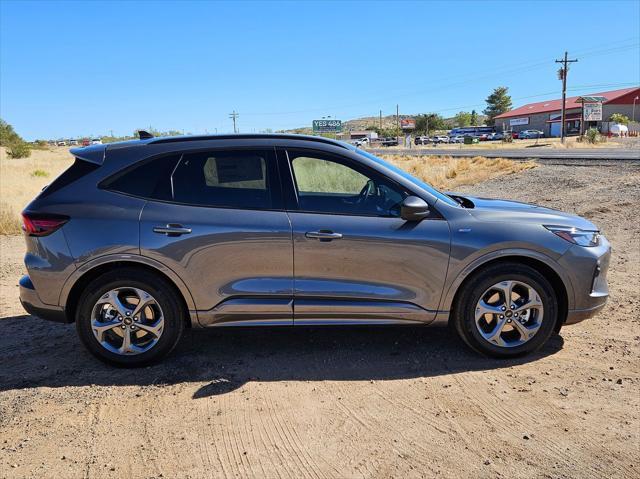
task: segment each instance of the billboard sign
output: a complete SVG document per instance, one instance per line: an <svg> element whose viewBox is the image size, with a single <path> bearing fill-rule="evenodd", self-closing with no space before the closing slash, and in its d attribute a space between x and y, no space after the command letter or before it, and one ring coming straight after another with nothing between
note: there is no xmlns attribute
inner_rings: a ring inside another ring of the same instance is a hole
<svg viewBox="0 0 640 479"><path fill-rule="evenodd" d="M342 132L342 124L341 120L335 120L324 119L320 120L313 120L312 123L313 132L317 133Z"/></svg>
<svg viewBox="0 0 640 479"><path fill-rule="evenodd" d="M528 125L529 123L529 117L526 117L522 118L514 118L509 120L510 127L511 126Z"/></svg>
<svg viewBox="0 0 640 479"><path fill-rule="evenodd" d="M414 119L401 119L400 121L401 129L404 130L414 130L415 128L416 123Z"/></svg>
<svg viewBox="0 0 640 479"><path fill-rule="evenodd" d="M583 102L584 114L584 121L602 121L602 103L598 102Z"/></svg>

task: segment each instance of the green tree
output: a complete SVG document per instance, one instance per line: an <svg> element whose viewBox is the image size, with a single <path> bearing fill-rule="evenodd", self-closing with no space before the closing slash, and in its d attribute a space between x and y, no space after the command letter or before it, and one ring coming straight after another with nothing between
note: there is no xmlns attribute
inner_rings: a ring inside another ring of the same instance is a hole
<svg viewBox="0 0 640 479"><path fill-rule="evenodd" d="M495 117L512 109L512 101L510 95L508 95L508 87L498 87L486 98L487 108L482 112L488 117L486 121L487 125L494 125L495 121Z"/></svg>
<svg viewBox="0 0 640 479"><path fill-rule="evenodd" d="M442 116L436 113L429 113L427 114L421 114L416 117L416 134L424 134L429 135L431 131L440 130L446 130L447 128L446 122Z"/></svg>
<svg viewBox="0 0 640 479"><path fill-rule="evenodd" d="M461 111L454 116L454 122L455 126L460 127L464 127L472 125L472 114L467 112Z"/></svg>
<svg viewBox="0 0 640 479"><path fill-rule="evenodd" d="M474 110L472 110L470 117L470 125L474 126L478 126L479 121L477 113L474 108Z"/></svg>
<svg viewBox="0 0 640 479"><path fill-rule="evenodd" d="M12 158L22 158L30 156L31 152L29 146L15 131L12 126L0 118L0 146L6 147L8 156Z"/></svg>
<svg viewBox="0 0 640 479"><path fill-rule="evenodd" d="M614 122L620 124L627 125L630 121L630 119L626 116L622 114L618 113L614 113L610 116L609 121Z"/></svg>
<svg viewBox="0 0 640 479"><path fill-rule="evenodd" d="M23 141L21 137L14 131L13 127L4 120L0 119L0 146L8 147L12 144L18 142Z"/></svg>

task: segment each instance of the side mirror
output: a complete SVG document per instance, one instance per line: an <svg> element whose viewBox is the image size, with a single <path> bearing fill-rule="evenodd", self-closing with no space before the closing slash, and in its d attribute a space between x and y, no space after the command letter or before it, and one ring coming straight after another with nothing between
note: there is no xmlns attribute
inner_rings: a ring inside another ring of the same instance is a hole
<svg viewBox="0 0 640 479"><path fill-rule="evenodd" d="M407 221L419 221L428 216L429 214L429 205L422 199L415 196L408 196L402 203L400 214L401 218Z"/></svg>

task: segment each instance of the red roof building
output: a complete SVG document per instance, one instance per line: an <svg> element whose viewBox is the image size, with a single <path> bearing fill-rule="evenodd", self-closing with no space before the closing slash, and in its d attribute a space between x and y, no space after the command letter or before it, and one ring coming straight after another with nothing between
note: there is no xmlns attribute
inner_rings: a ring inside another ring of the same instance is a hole
<svg viewBox="0 0 640 479"><path fill-rule="evenodd" d="M606 99L602 104L602 121L596 122L585 122L585 129L590 127L602 128L602 123L607 122L613 113L620 113L628 117L633 121L640 119L640 87L629 88L569 97L566 98L566 131L570 133L579 133L582 114L582 105L578 100L584 96L602 97ZM529 129L535 129L543 131L546 136L559 136L560 116L562 99L555 99L527 104L497 116L494 123L498 129L518 131Z"/></svg>

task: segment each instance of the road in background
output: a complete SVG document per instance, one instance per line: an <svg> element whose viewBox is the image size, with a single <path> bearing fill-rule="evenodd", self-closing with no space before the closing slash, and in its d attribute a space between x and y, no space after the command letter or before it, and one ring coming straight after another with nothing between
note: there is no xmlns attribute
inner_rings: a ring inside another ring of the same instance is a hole
<svg viewBox="0 0 640 479"><path fill-rule="evenodd" d="M577 149L538 149L534 148L520 149L488 149L474 148L448 149L435 147L433 148L422 148L400 149L390 148L368 149L373 155L407 155L416 156L427 155L459 157L472 157L481 156L489 158L530 159L592 159L615 160L640 160L640 150L635 148L609 148Z"/></svg>

